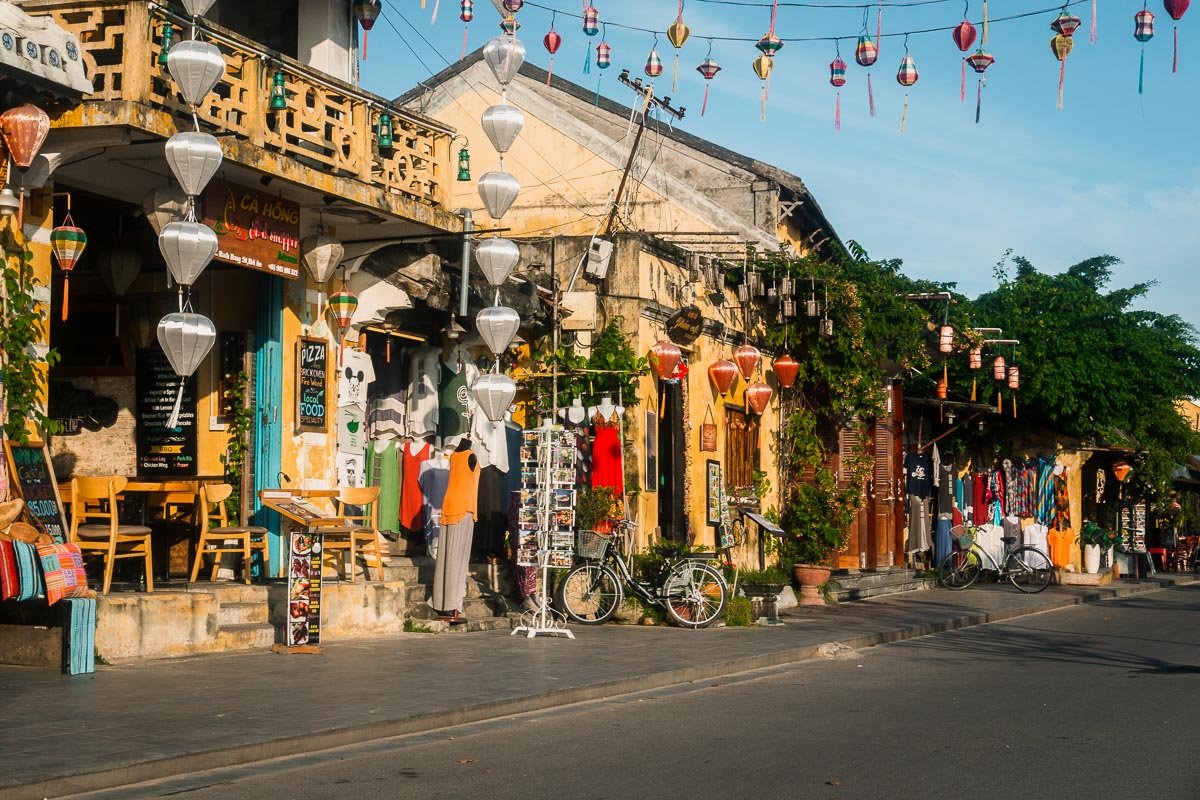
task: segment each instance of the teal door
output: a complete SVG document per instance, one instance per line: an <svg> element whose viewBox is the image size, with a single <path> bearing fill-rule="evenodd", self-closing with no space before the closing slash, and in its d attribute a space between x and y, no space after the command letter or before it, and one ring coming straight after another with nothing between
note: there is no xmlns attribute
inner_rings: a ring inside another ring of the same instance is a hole
<svg viewBox="0 0 1200 800"><path fill-rule="evenodd" d="M273 571L278 574L284 552L279 515L263 508L258 498L260 490L280 487L283 389L282 384L283 351L282 338L283 304L283 281L278 277L263 275L260 291L261 304L257 323L255 375L255 402L256 412L255 431L254 512L255 524L269 529L269 556Z"/></svg>

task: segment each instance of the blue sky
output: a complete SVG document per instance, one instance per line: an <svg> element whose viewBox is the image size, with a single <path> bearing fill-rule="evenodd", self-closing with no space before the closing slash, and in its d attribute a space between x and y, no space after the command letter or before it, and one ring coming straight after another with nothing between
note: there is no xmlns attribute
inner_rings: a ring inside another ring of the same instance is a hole
<svg viewBox="0 0 1200 800"><path fill-rule="evenodd" d="M682 128L801 176L843 239L857 239L876 258L902 258L909 275L954 283L970 296L994 287L993 268L1006 249L1027 257L1041 270L1055 272L1098 253L1121 257L1114 284L1157 280L1143 306L1200 324L1200 269L1200 161L1193 150L1200 83L1200 9L1180 21L1180 68L1171 75L1172 23L1159 0L1151 3L1157 35L1146 47L1145 94L1137 93L1139 44L1133 39L1133 16L1142 3L1099 0L1097 44L1088 42L1089 4L1070 9L1084 20L1067 63L1064 110L1056 110L1058 63L1049 50L1055 11L990 26L988 50L998 59L986 75L981 124L974 124L975 75L968 70L967 102L959 102L961 58L947 31L910 36L908 45L921 77L910 93L906 131L898 132L904 91L894 80L905 42L886 33L954 25L963 17L963 0L884 8L881 55L872 72L878 117L868 116L865 70L853 62L854 39L862 28L863 11L855 8L780 8L776 31L780 37L845 36L840 53L849 66L842 98L842 131L833 130L835 91L828 83L828 65L836 53L833 42L788 42L776 58L766 122L759 120L759 84L749 65L757 54L751 42L713 42L712 55L724 68L712 83L707 115L699 116L704 81L695 70L709 48L702 36L760 37L769 25L770 8L721 5L690 0L683 15L693 34L681 52L680 89L669 92L674 51L662 33L657 47L667 68L659 88L689 109ZM435 24L429 23L434 2L385 0L385 12L404 40L382 18L371 33L369 57L361 69L364 88L394 97L460 56L463 29L457 1L443 0ZM614 80L622 67L639 76L654 37L609 25L606 38L613 48L613 66L604 75L603 92L625 103L629 93ZM674 0L593 0L604 21L665 30L677 13ZM581 74L584 50L600 40L583 36L579 19L560 13L554 26L564 39L555 61L555 74L591 87L601 73ZM551 12L527 3L519 15L529 60L545 68L549 58L540 41L550 26ZM472 50L498 31L499 16L487 0L477 0L468 44ZM991 18L1050 8L1047 0L990 0ZM539 5L578 15L580 0L538 0ZM969 16L979 21L981 1L971 0Z"/></svg>

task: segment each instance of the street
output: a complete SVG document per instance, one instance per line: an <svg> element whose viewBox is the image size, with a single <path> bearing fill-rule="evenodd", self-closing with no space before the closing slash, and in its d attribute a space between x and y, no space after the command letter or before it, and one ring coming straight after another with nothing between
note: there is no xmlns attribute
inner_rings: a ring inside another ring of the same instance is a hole
<svg viewBox="0 0 1200 800"><path fill-rule="evenodd" d="M1200 774L1195 745L1200 689L1200 585L1056 611L898 643L801 664L352 747L83 795L89 799L180 796L208 800L346 797L605 798L786 797L859 799L1052 797L1056 800L1195 796Z"/></svg>

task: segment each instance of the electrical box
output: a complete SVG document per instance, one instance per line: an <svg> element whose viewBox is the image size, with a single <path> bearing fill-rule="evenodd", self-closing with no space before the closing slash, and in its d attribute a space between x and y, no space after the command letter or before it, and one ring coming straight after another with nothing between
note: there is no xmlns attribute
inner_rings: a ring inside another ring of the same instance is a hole
<svg viewBox="0 0 1200 800"><path fill-rule="evenodd" d="M598 238L593 238L589 249L585 274L597 281L605 280L609 267L613 249L613 242Z"/></svg>
<svg viewBox="0 0 1200 800"><path fill-rule="evenodd" d="M591 331L596 330L597 318L597 296L595 292L587 291L572 291L563 293L562 307L565 314L561 322L562 330Z"/></svg>

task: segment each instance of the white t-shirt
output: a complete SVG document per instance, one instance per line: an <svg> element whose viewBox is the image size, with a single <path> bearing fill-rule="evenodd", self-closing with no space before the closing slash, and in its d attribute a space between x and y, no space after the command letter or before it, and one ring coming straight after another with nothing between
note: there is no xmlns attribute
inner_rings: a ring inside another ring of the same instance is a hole
<svg viewBox="0 0 1200 800"><path fill-rule="evenodd" d="M345 350L342 356L342 364L339 371L338 390L338 403L342 406L354 404L366 405L367 393L368 385L376 379L371 358L368 354L354 350Z"/></svg>
<svg viewBox="0 0 1200 800"><path fill-rule="evenodd" d="M337 444L338 452L362 456L365 451L367 440L364 408L359 405L343 405L338 408L337 421Z"/></svg>
<svg viewBox="0 0 1200 800"><path fill-rule="evenodd" d="M407 433L413 436L420 437L435 434L437 430L439 407L438 393L439 361L440 349L432 347L414 348L410 356L409 381L407 403Z"/></svg>

